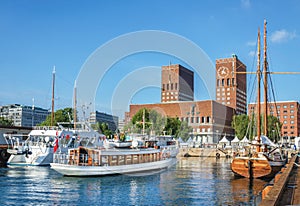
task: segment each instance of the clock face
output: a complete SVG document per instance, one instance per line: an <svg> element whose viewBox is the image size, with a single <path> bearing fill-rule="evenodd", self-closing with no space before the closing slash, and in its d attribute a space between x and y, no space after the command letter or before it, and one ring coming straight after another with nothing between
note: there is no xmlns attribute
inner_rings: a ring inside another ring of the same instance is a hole
<svg viewBox="0 0 300 206"><path fill-rule="evenodd" d="M229 69L227 67L221 66L220 68L219 66L218 72L218 76L222 78L226 77L229 73Z"/></svg>

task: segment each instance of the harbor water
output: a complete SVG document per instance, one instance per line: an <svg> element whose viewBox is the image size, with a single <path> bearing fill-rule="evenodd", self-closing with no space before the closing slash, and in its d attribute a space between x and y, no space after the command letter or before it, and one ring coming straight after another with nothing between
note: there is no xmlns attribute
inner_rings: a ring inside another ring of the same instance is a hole
<svg viewBox="0 0 300 206"><path fill-rule="evenodd" d="M230 159L200 158L180 158L177 163L167 170L154 173L130 175L113 175L113 176L81 178L75 177L65 177L48 167L26 167L0 168L0 180L1 184L0 191L1 196L0 205L255 205L261 201L260 193L267 181L259 180L250 181L244 178L235 178L230 169Z"/></svg>

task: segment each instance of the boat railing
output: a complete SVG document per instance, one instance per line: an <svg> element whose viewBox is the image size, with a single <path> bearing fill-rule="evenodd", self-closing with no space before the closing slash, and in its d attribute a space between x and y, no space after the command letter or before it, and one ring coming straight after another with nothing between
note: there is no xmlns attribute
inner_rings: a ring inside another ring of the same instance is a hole
<svg viewBox="0 0 300 206"><path fill-rule="evenodd" d="M35 125L34 130L61 130L61 128L56 126L36 126Z"/></svg>
<svg viewBox="0 0 300 206"><path fill-rule="evenodd" d="M109 166L126 165L144 163L154 162L167 159L173 157L169 147L167 149L159 151L155 153L128 154L128 155L124 154L116 155L118 154L109 155L105 155L98 153L91 153L87 154L85 153L75 154L55 153L53 157L53 163L56 163L68 165L93 166Z"/></svg>

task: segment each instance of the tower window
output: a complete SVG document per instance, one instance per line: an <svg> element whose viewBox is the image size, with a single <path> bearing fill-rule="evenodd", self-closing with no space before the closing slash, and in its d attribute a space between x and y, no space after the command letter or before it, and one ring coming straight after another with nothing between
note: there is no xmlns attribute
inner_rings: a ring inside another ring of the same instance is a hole
<svg viewBox="0 0 300 206"><path fill-rule="evenodd" d="M230 79L228 77L227 82L227 86L230 86Z"/></svg>
<svg viewBox="0 0 300 206"><path fill-rule="evenodd" d="M224 86L224 79L222 79L222 86Z"/></svg>
<svg viewBox="0 0 300 206"><path fill-rule="evenodd" d="M235 84L235 80L236 79L232 78L232 83L233 87Z"/></svg>

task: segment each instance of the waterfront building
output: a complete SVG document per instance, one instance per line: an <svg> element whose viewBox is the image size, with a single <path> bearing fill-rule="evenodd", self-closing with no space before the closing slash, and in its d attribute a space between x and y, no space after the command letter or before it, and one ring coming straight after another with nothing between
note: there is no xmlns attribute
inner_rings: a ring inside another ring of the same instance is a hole
<svg viewBox="0 0 300 206"><path fill-rule="evenodd" d="M12 104L10 105L0 106L0 116L13 121L13 125L15 126L24 127L32 127L37 125L46 120L46 117L51 113L46 109L44 109L39 107L22 105L18 104Z"/></svg>
<svg viewBox="0 0 300 206"><path fill-rule="evenodd" d="M161 102L186 101L193 101L194 99L194 72L186 68L179 64L173 64L175 65L162 66L161 81Z"/></svg>
<svg viewBox="0 0 300 206"><path fill-rule="evenodd" d="M89 122L92 124L94 124L98 122L103 123L107 123L110 130L114 132L118 129L118 125L119 119L117 116L115 116L101 112L95 111L97 112L92 112L90 113L90 117Z"/></svg>
<svg viewBox="0 0 300 206"><path fill-rule="evenodd" d="M300 119L299 102L297 101L279 101L277 102L268 102L267 110L267 114L270 115L277 117L283 125L282 126L280 135L286 137L295 137L300 136ZM248 115L250 115L257 112L256 111L257 107L256 108L256 103L250 103L248 106ZM261 114L264 114L263 107L264 109L264 103L261 103Z"/></svg>
<svg viewBox="0 0 300 206"><path fill-rule="evenodd" d="M243 98L246 98L246 85L238 86L235 82L236 80L240 84L246 84L245 75L228 74L228 77L233 84L224 85L224 86L219 85L216 91L229 88L230 95L225 94L224 97L230 97L230 104L224 103L221 101L210 100L200 101L194 101L194 75L192 71L178 64L175 65L162 66L162 78L161 99L161 103L145 104L136 104L130 105L129 112L125 112L125 122L128 123L135 114L142 108L153 109L155 110L164 116L179 118L181 121L185 121L193 128L193 132L190 134L195 142L206 144L216 144L224 136L228 137L228 139L234 139L234 131L231 126L232 117L236 112L237 109L242 113L246 111L246 106L240 106L241 102L246 105L246 101L232 100L242 94L244 94ZM231 68L228 72L236 71L243 67L245 69L244 65L235 56L231 58L217 61L216 68L217 73L221 65L229 67L228 64L230 64ZM179 82L184 79L183 83ZM219 76L218 79L222 81Z"/></svg>
<svg viewBox="0 0 300 206"><path fill-rule="evenodd" d="M216 98L217 102L235 109L236 114L247 114L247 87L246 74L236 73L239 72L246 72L246 66L240 61L236 55L232 55L232 58L216 59Z"/></svg>
<svg viewBox="0 0 300 206"><path fill-rule="evenodd" d="M163 116L178 118L182 121L186 121L193 129L191 136L193 136L194 141L204 144L212 144L216 143L225 135L233 140L234 135L234 131L231 127L232 116L234 115L234 109L221 104L213 100L206 100L204 101L192 101L174 102L170 102L154 104L138 104L130 105L130 111L127 115L127 118L131 119L140 109L144 108L156 110L158 112Z"/></svg>

